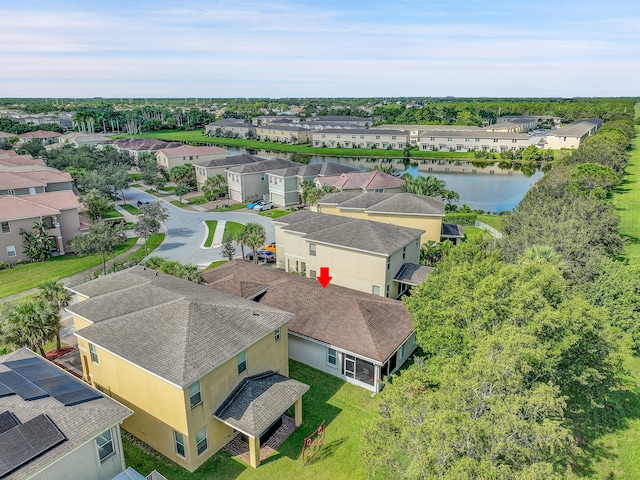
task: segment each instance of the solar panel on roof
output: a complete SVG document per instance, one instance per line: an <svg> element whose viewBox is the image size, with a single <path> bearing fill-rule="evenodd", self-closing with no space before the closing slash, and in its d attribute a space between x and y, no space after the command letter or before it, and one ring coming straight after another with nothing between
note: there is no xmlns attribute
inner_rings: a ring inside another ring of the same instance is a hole
<svg viewBox="0 0 640 480"><path fill-rule="evenodd" d="M9 396L7 395L12 395L15 393L11 388L0 382L0 397Z"/></svg>
<svg viewBox="0 0 640 480"><path fill-rule="evenodd" d="M5 385L10 387L15 384L24 383L25 379L20 375L15 372L11 371L7 371L5 372L0 372L0 381Z"/></svg>
<svg viewBox="0 0 640 480"><path fill-rule="evenodd" d="M25 359L15 360L3 362L3 364L12 370L19 367L30 365L38 365L43 363L39 358L35 357L31 357Z"/></svg>
<svg viewBox="0 0 640 480"><path fill-rule="evenodd" d="M44 364L42 363L38 365L29 365L23 367L13 368L13 370L28 380L34 382L54 376L58 376L65 375L64 373L55 369L52 369L50 365Z"/></svg>
<svg viewBox="0 0 640 480"><path fill-rule="evenodd" d="M25 381L24 383L14 384L11 387L14 392L18 395L25 400L29 401L47 397L49 396L49 394L31 382Z"/></svg>
<svg viewBox="0 0 640 480"><path fill-rule="evenodd" d="M19 425L20 421L17 418L13 413L9 411L4 411L6 412L0 413L0 434L11 429L12 428Z"/></svg>
<svg viewBox="0 0 640 480"><path fill-rule="evenodd" d="M53 397L55 398L66 406L70 406L75 405L93 400L102 397L99 393L88 388L86 388L80 391L76 391L55 396Z"/></svg>

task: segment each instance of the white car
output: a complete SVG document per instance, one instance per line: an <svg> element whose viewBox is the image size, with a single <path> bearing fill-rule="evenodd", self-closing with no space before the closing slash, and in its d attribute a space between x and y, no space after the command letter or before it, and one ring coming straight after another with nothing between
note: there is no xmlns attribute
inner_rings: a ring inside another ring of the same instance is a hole
<svg viewBox="0 0 640 480"><path fill-rule="evenodd" d="M270 201L266 201L268 202L263 202L253 207L253 210L259 211L263 211L268 210L275 208L275 204Z"/></svg>

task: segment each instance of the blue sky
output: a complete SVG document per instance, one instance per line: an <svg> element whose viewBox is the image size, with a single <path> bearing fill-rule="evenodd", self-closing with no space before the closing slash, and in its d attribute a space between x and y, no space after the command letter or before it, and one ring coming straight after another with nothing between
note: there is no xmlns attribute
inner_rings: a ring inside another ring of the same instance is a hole
<svg viewBox="0 0 640 480"><path fill-rule="evenodd" d="M63 0L27 1L0 3L0 97L292 97L477 96L510 97L636 96L640 94L640 1L636 0L474 1L453 0L339 1L268 0L262 1L126 1L94 2Z"/></svg>

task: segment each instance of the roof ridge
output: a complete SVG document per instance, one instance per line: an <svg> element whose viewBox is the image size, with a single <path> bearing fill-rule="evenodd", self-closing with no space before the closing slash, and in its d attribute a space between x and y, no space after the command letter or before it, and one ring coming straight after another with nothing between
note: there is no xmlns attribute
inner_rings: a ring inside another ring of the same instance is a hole
<svg viewBox="0 0 640 480"><path fill-rule="evenodd" d="M33 205L45 208L53 211L60 214L60 210L52 207L50 207L41 203L30 200L26 200L25 195L24 195L19 196L12 196L17 200L32 204ZM30 195L26 195L27 196L32 196Z"/></svg>

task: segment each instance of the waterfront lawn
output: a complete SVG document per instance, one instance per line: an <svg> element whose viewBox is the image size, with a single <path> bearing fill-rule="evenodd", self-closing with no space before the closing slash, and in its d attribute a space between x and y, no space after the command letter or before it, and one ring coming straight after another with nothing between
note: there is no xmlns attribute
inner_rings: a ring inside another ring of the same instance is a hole
<svg viewBox="0 0 640 480"><path fill-rule="evenodd" d="M28 290L36 287L45 280L59 280L92 268L101 265L102 259L100 253L82 257L70 256L58 256L47 261L22 264L0 271L0 298ZM131 238L108 257L110 258L130 250L136 242L137 238Z"/></svg>
<svg viewBox="0 0 640 480"><path fill-rule="evenodd" d="M206 220L205 223L207 227L207 231L208 231L207 237L204 243L204 247L208 248L212 246L213 239L217 225L217 221L215 220Z"/></svg>
<svg viewBox="0 0 640 480"><path fill-rule="evenodd" d="M124 442L126 464L145 474L155 469L166 477L174 480L221 479L238 480L273 478L280 480L296 480L326 478L339 479L364 479L365 475L360 454L362 444L361 433L364 425L377 415L379 401L371 397L370 392L290 359L290 377L309 385L311 389L303 396L303 423L277 450L272 456L262 463L258 469L254 469L234 459L224 452L219 452L192 474L163 457L149 455L125 437ZM314 431L322 422L326 422L326 436L322 449L306 466L302 465L300 456L303 439Z"/></svg>

